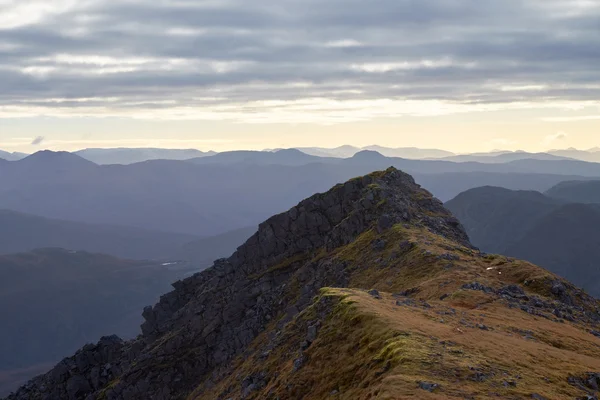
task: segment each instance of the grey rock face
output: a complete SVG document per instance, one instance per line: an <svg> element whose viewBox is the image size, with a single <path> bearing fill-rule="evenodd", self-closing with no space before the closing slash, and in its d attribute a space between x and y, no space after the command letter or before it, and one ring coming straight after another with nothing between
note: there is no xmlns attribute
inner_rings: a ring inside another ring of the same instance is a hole
<svg viewBox="0 0 600 400"><path fill-rule="evenodd" d="M161 400L183 398L203 382L218 382L218 374L258 336L272 320L282 326L307 306L323 286L345 287L348 283L347 264L342 261L323 260L311 261L318 250L331 250L350 243L368 229L384 230L409 222L470 247L466 233L440 202L418 186L410 176L392 168L384 172L361 177L336 186L326 193L315 195L303 201L287 212L274 216L260 225L258 231L228 259L217 260L212 267L187 279L173 284L174 290L162 296L157 305L143 309L142 337L125 344L116 338L104 338L96 345L86 346L73 357L66 359L47 374L39 377L10 397L11 400L69 398L84 399L97 397L102 392L108 400L146 399ZM245 387L245 395L250 395L261 383L254 376ZM302 352L293 364L296 369L301 368L306 360ZM308 346L316 337L316 329L309 327L307 335Z"/></svg>
<svg viewBox="0 0 600 400"><path fill-rule="evenodd" d="M435 383L423 382L419 382L419 388L423 390L425 390L431 392L435 391L439 386L439 385Z"/></svg>

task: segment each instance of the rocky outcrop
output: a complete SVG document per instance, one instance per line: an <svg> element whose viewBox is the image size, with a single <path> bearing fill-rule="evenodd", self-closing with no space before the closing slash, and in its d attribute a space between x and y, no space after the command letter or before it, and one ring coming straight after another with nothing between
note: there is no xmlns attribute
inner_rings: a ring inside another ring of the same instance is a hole
<svg viewBox="0 0 600 400"><path fill-rule="evenodd" d="M346 262L330 259L314 261L319 252L330 252L353 241L368 229L381 233L399 224L416 226L470 248L467 236L457 220L430 194L419 187L409 175L392 168L338 185L326 193L314 195L286 212L273 217L260 225L258 231L228 259L217 260L211 268L173 285L175 290L163 296L155 306L143 310L142 336L126 344L115 338L102 340L96 345L86 346L73 357L63 361L49 373L33 380L8 399L107 399L111 400L183 398L203 382L210 386L227 370L227 364L246 349L254 339L270 325L282 326L308 305L320 288L327 286L345 287L348 283L349 275ZM247 387L255 387L260 381L250 380Z"/></svg>

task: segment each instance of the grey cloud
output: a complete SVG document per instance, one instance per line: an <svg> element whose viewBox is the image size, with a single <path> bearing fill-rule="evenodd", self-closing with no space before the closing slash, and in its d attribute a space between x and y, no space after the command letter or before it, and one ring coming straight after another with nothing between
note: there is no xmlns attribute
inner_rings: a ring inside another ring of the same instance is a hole
<svg viewBox="0 0 600 400"><path fill-rule="evenodd" d="M247 2L232 0L216 6L205 2L96 2L90 7L49 17L35 25L0 31L0 42L13 44L14 48L0 48L0 73L7 78L0 81L1 104L44 104L50 107L81 108L96 104L76 102L77 97L119 97L112 106L126 108L128 103L144 100L154 107L171 107L162 99L193 106L203 104L194 98L213 95L215 104L243 101L324 97L340 100L385 98L432 99L487 103L555 99L580 101L600 99L600 6L578 13L558 13L562 10L576 10L573 1L504 0L496 2L476 0L291 0ZM41 60L58 54L109 57L116 60L143 58L155 61L101 73L108 66ZM370 71L351 66L445 60L448 64ZM504 85L541 85L543 89L514 93L497 89ZM327 42L350 39L359 44L353 47L326 47ZM220 71L209 63L245 63ZM189 29L190 35L166 35L172 29ZM56 105L43 101L53 98L73 99ZM311 83L301 88L291 85L298 82ZM179 60L171 67L166 66L171 59ZM82 14L93 18L80 22Z"/></svg>
<svg viewBox="0 0 600 400"><path fill-rule="evenodd" d="M31 145L40 145L45 139L45 137L41 136L37 136L32 140Z"/></svg>

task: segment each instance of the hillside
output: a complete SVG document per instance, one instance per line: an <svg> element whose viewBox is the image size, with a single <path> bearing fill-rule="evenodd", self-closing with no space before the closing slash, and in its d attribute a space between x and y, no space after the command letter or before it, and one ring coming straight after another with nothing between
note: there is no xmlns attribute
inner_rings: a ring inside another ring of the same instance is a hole
<svg viewBox="0 0 600 400"><path fill-rule="evenodd" d="M600 371L600 339L590 332L598 329L600 303L551 273L528 263L479 253L470 244L459 222L435 198L415 184L411 177L393 168L340 184L325 193L312 196L286 212L270 218L259 226L258 231L228 259L219 260L209 269L180 282L153 307L144 308L143 335L126 343L115 337L105 337L58 364L50 373L36 378L8 399L68 398L73 399L377 399L516 398L559 399L580 397L593 392L598 380L592 371Z"/></svg>
<svg viewBox="0 0 600 400"><path fill-rule="evenodd" d="M467 191L446 203L446 207L461 221L474 245L486 252L501 254L527 260L542 266L566 278L585 289L594 296L600 297L600 289L597 262L600 256L600 205L572 204L536 192L516 191L491 187L483 187Z"/></svg>
<svg viewBox="0 0 600 400"><path fill-rule="evenodd" d="M0 332L0 393L6 393L35 374L37 369L57 362L67 354L103 335L116 333L131 339L136 336L141 319L139 311L142 307L157 300L160 294L169 289L169 283L183 276L184 272L169 268L155 263L123 260L104 255L55 249L44 249L31 252L0 256L0 318L2 325Z"/></svg>
<svg viewBox="0 0 600 400"><path fill-rule="evenodd" d="M600 297L600 272L598 261L600 257L600 205L569 204L558 208L543 218L521 236L520 240L513 243L507 247L506 254L529 260L543 266L556 273L569 278L573 282L582 287L595 296Z"/></svg>
<svg viewBox="0 0 600 400"><path fill-rule="evenodd" d="M600 180L590 180L588 181L570 181L562 182L551 188L545 193L548 196L570 202L583 203L600 203Z"/></svg>
<svg viewBox="0 0 600 400"><path fill-rule="evenodd" d="M92 224L52 219L6 210L0 210L0 254L23 252L39 248L55 247L99 253L103 253L125 258L140 259L171 259L181 255L182 247L188 243L197 239L192 235L179 234L153 231L129 227L97 224Z"/></svg>
<svg viewBox="0 0 600 400"><path fill-rule="evenodd" d="M497 187L481 187L465 191L444 205L459 219L465 228L473 244L487 252L503 254L507 254L507 249L515 242L522 240L523 233L532 228L539 220L558 208L562 203L558 200L545 196L539 192L531 191L514 191Z"/></svg>

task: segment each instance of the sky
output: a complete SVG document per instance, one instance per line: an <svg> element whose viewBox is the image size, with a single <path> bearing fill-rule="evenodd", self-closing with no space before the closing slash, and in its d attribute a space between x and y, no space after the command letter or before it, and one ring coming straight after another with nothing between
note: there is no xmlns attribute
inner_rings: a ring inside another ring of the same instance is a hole
<svg viewBox="0 0 600 400"><path fill-rule="evenodd" d="M258 149L303 146L333 147L343 145L440 148L461 153L498 149L538 151L571 147L585 149L600 146L600 0L219 0L0 0L0 150L32 152L43 149L72 150L89 147L143 147L196 148L204 150Z"/></svg>

